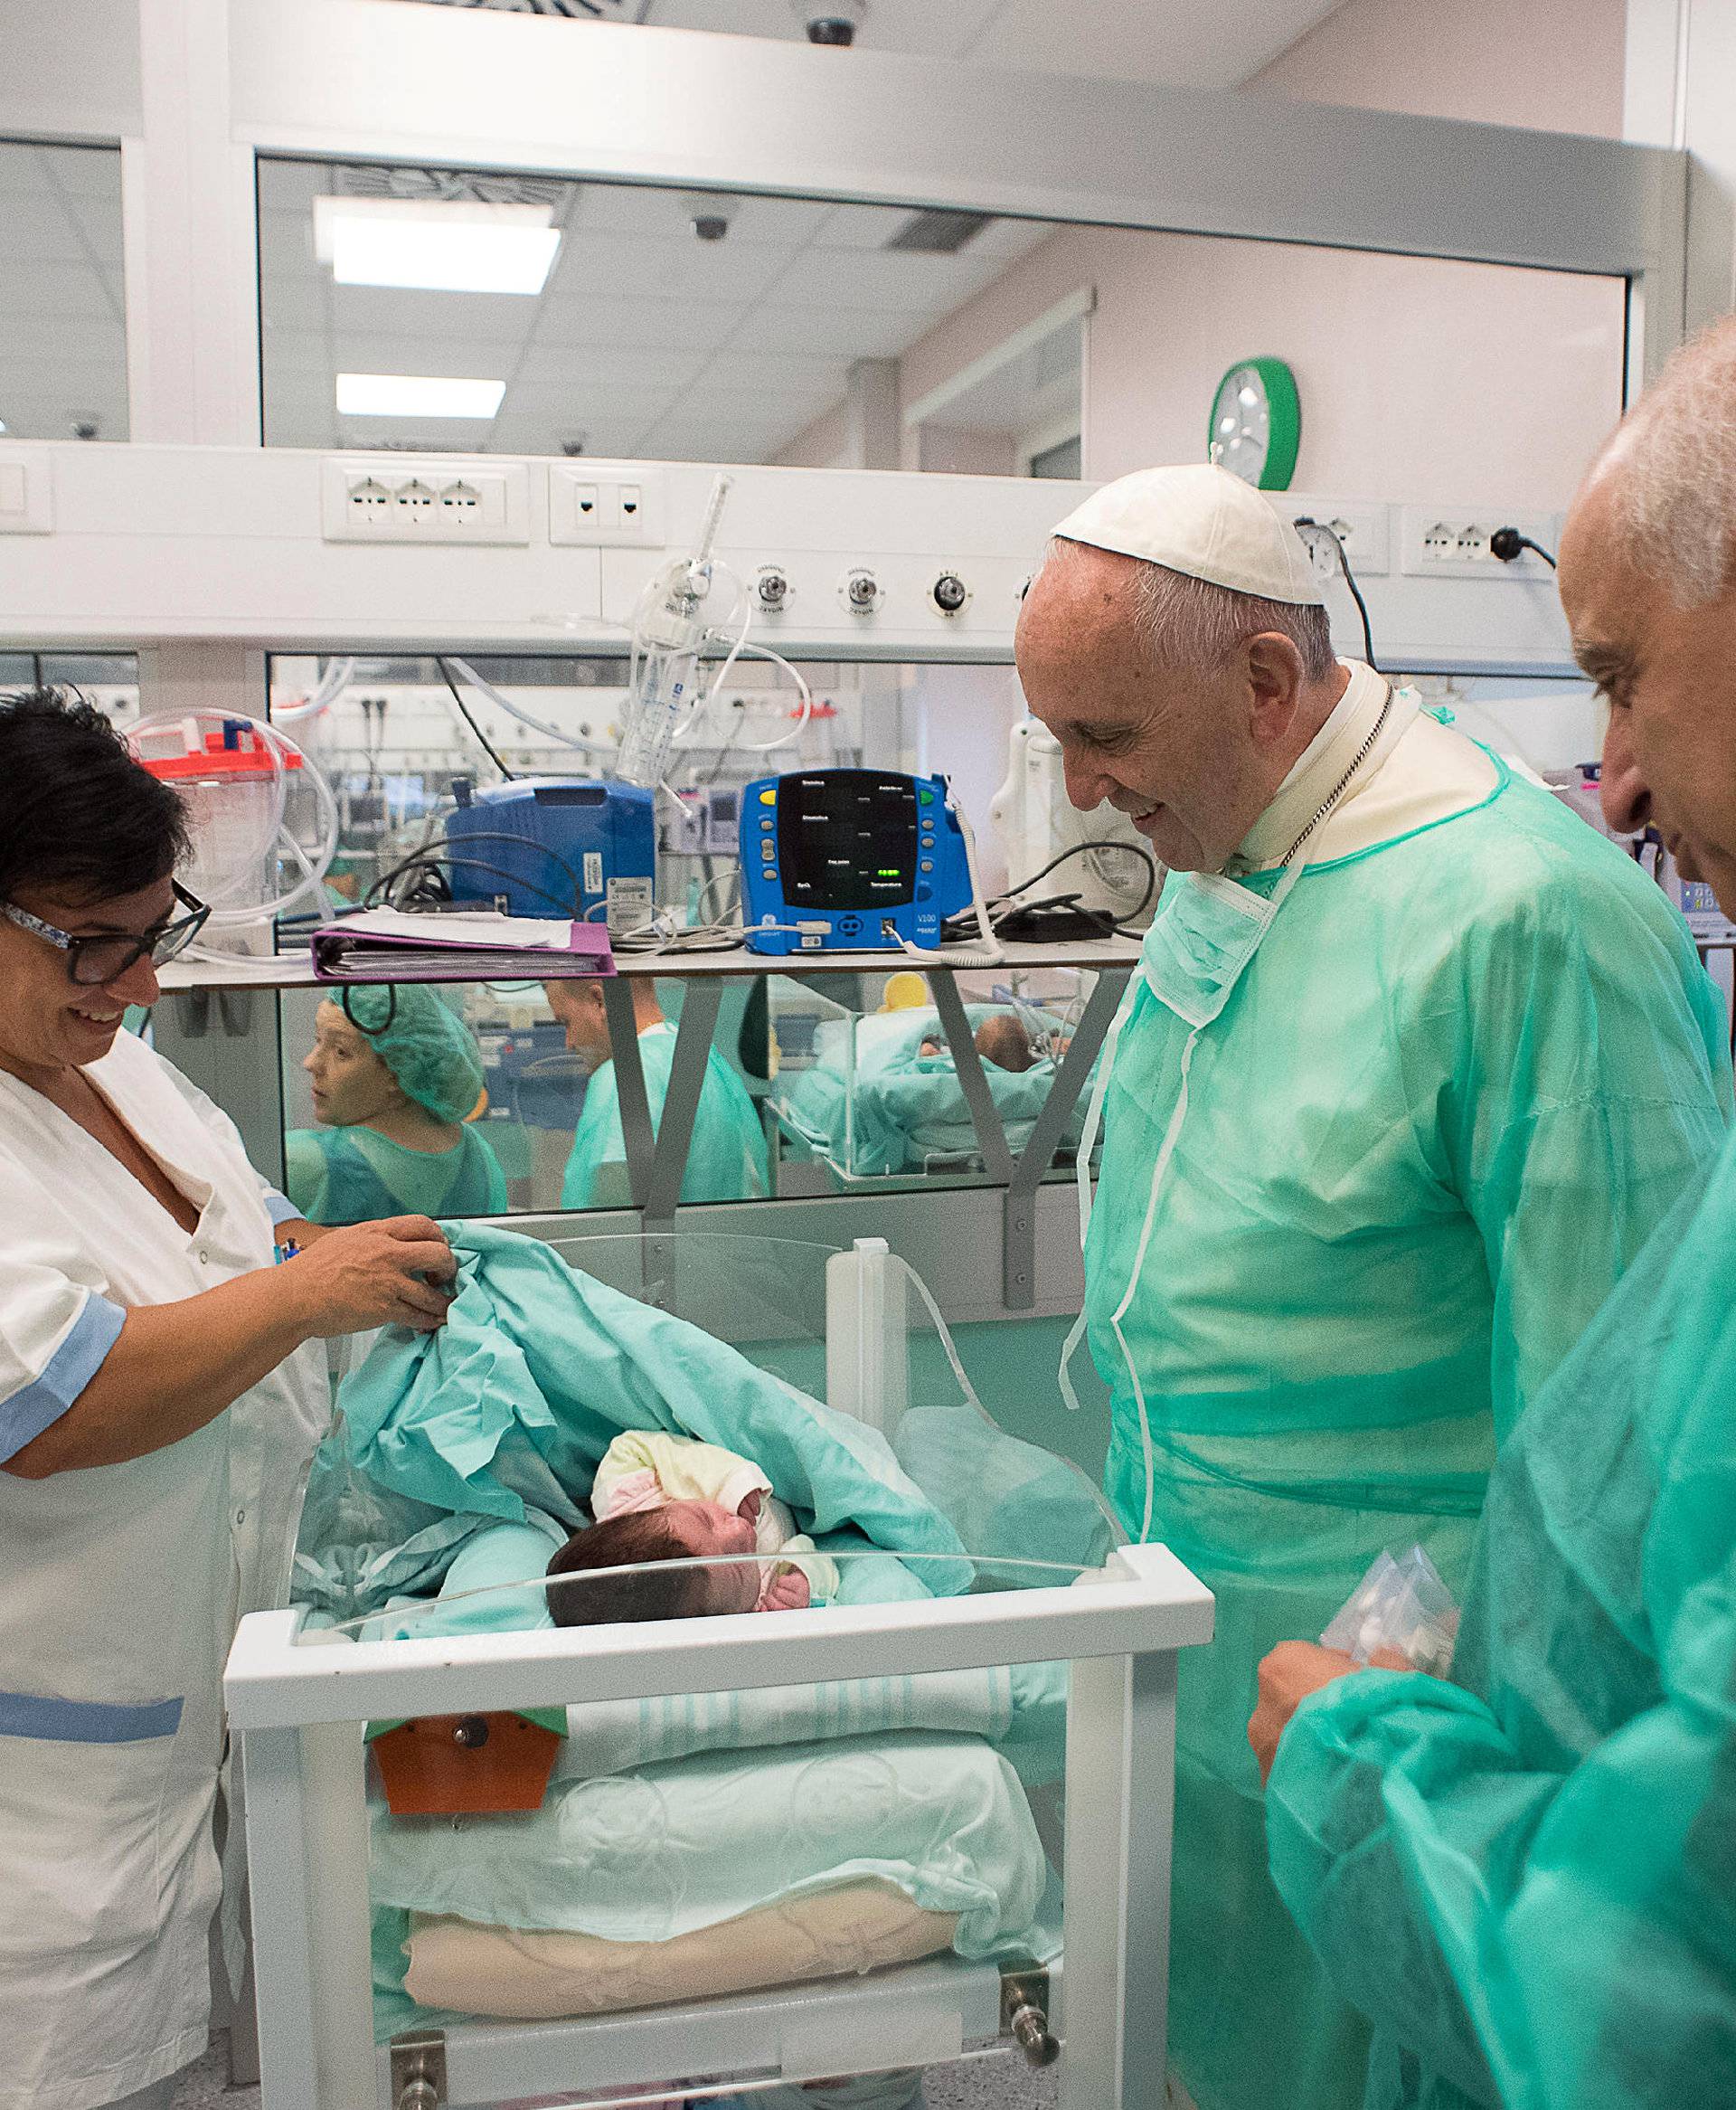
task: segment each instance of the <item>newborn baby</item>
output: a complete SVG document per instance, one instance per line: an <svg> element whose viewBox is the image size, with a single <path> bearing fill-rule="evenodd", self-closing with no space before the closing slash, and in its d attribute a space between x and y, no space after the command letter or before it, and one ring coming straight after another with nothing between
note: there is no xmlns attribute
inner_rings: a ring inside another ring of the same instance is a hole
<svg viewBox="0 0 1736 2110"><path fill-rule="evenodd" d="M973 1035L974 1045L984 1060L1015 1074L1028 1071L1037 1060L1023 1026L1013 1013L1002 1010L983 1020ZM920 1043L920 1054L925 1057L935 1056L946 1052L940 1040L929 1036Z"/></svg>
<svg viewBox="0 0 1736 2110"><path fill-rule="evenodd" d="M596 1475L591 1496L596 1523L574 1534L548 1564L551 1577L707 1557L716 1565L596 1575L583 1585L547 1591L549 1612L558 1625L572 1625L801 1608L836 1592L836 1565L816 1553L812 1539L797 1532L793 1514L773 1493L768 1477L750 1462L718 1446L658 1432L625 1432L612 1443ZM807 1553L810 1559L797 1566L778 1558L788 1552Z"/></svg>

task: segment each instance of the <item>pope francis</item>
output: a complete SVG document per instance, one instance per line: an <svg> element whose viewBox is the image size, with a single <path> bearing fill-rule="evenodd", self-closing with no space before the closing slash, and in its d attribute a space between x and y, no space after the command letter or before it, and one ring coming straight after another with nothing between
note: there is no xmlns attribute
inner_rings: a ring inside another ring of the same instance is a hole
<svg viewBox="0 0 1736 2110"><path fill-rule="evenodd" d="M1420 1543L1459 1590L1493 1454L1680 1191L1720 1149L1731 1099L1722 1007L1673 906L1634 863L1558 801L1368 666L1336 659L1307 549L1271 502L1218 468L1149 469L1100 489L1061 524L1021 612L1016 660L1030 708L1061 741L1073 803L1126 812L1172 872L1101 1065L1091 1117L1104 1140L1099 1185L1086 1215L1084 1329L1114 1403L1107 1486L1130 1534L1165 1541L1217 1594L1217 1641L1181 1665L1170 2031L1174 2069L1203 2110L1353 2110L1362 2100L1368 2040L1283 1910L1268 1878L1260 1774L1244 1736L1260 1660L1279 1639L1321 1632L1376 1555Z"/></svg>

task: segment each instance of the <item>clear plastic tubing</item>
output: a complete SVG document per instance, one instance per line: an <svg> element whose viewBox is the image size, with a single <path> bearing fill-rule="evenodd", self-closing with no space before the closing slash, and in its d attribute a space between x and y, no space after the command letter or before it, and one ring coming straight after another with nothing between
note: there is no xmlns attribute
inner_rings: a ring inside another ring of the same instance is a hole
<svg viewBox="0 0 1736 2110"><path fill-rule="evenodd" d="M706 630L703 611L712 579L711 552L731 478L721 474L713 483L699 539L692 556L667 563L656 576L642 597L634 629L635 685L624 718L617 775L626 783L654 789L665 775L674 734L693 707L697 663Z"/></svg>

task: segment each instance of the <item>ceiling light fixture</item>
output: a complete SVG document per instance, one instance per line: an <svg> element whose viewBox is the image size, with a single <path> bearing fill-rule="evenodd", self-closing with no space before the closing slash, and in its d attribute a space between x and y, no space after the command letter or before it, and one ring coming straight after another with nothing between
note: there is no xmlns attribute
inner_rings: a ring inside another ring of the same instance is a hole
<svg viewBox="0 0 1736 2110"><path fill-rule="evenodd" d="M339 373L335 380L335 402L338 413L347 416L419 416L488 420L497 413L506 385L503 380Z"/></svg>
<svg viewBox="0 0 1736 2110"><path fill-rule="evenodd" d="M561 244L561 232L552 225L552 206L537 203L498 203L478 200L367 198L324 195L314 199L316 259L330 265L335 283L398 289L534 296L542 290Z"/></svg>

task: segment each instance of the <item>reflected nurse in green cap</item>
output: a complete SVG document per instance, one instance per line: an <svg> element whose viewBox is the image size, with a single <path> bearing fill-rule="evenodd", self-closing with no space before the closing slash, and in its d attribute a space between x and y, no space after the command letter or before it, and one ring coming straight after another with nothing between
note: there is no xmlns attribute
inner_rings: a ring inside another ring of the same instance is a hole
<svg viewBox="0 0 1736 2110"><path fill-rule="evenodd" d="M328 999L318 1007L316 1044L301 1064L310 1078L317 1129L291 1131L286 1138L286 1188L309 1222L329 1225L355 1223L407 1213L445 1217L503 1213L508 1205L505 1177L489 1144L471 1122L485 1098L481 1052L468 1027L431 989L415 984L348 989L344 1005Z"/></svg>

